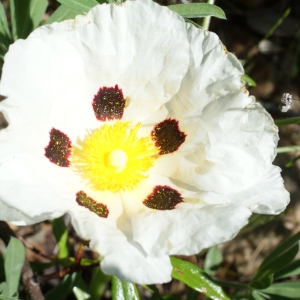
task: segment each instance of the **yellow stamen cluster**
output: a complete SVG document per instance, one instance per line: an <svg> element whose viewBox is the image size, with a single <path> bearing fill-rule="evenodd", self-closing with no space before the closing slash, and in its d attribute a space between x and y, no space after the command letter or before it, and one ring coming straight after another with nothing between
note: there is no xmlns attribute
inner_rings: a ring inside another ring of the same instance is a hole
<svg viewBox="0 0 300 300"><path fill-rule="evenodd" d="M90 183L93 189L102 191L107 190L114 192L125 191L129 191L135 188L137 184L147 177L147 171L154 165L154 161L158 154L159 150L155 147L151 137L138 137L137 133L140 127L140 123L131 129L129 127L129 122L124 122L118 121L112 125L105 124L96 130L83 141L78 143L80 146L73 147L72 164L76 170L86 180Z"/></svg>

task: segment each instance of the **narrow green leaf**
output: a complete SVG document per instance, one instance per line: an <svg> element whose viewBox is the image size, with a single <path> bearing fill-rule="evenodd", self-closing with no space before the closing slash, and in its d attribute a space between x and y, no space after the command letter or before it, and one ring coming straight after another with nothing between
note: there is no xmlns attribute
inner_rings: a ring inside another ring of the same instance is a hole
<svg viewBox="0 0 300 300"><path fill-rule="evenodd" d="M90 295L88 291L88 287L84 280L83 279L81 275L80 276L80 277L76 284L77 285L73 287L73 292L77 300L80 300L91 299Z"/></svg>
<svg viewBox="0 0 300 300"><path fill-rule="evenodd" d="M197 28L201 28L203 27L193 21L187 18L184 18L185 22L188 23L192 24L193 25Z"/></svg>
<svg viewBox="0 0 300 300"><path fill-rule="evenodd" d="M129 283L127 282L123 282L119 279L117 277L113 276L112 279L112 299L115 300L139 300L140 298L136 287L135 284Z"/></svg>
<svg viewBox="0 0 300 300"><path fill-rule="evenodd" d="M168 6L169 9L177 13L181 16L187 18L201 18L209 16L211 16L222 19L226 19L226 17L224 11L220 8L212 4L202 3L193 3L189 4L182 4L172 5Z"/></svg>
<svg viewBox="0 0 300 300"><path fill-rule="evenodd" d="M100 3L95 0L58 0L58 2L67 7L74 10L79 11L79 13L87 13L90 9L99 4Z"/></svg>
<svg viewBox="0 0 300 300"><path fill-rule="evenodd" d="M52 224L53 232L55 236L57 243L59 249L58 258L62 258L67 257L69 256L68 243L68 232L66 227L65 224L63 216L52 221Z"/></svg>
<svg viewBox="0 0 300 300"><path fill-rule="evenodd" d="M253 86L255 87L257 85L255 81L249 76L245 74L242 76L242 78L248 85L249 86Z"/></svg>
<svg viewBox="0 0 300 300"><path fill-rule="evenodd" d="M70 8L63 5L60 5L50 17L46 22L45 24L51 24L55 22L58 22L66 20L74 19L77 15L81 14L81 12Z"/></svg>
<svg viewBox="0 0 300 300"><path fill-rule="evenodd" d="M280 126L288 125L292 124L296 124L300 123L300 117L294 117L292 118L287 118L279 120L275 120L275 125Z"/></svg>
<svg viewBox="0 0 300 300"><path fill-rule="evenodd" d="M89 290L89 293L91 296L90 300L96 300L100 299L103 294L104 293L107 282L110 280L111 276L109 276L103 273L100 267L98 268L94 268L93 270L92 279Z"/></svg>
<svg viewBox="0 0 300 300"><path fill-rule="evenodd" d="M208 250L204 263L204 270L207 274L211 276L215 275L215 274L217 270L221 264L223 260L223 256L221 251L216 247L212 247Z"/></svg>
<svg viewBox="0 0 300 300"><path fill-rule="evenodd" d="M5 282L1 282L0 285L0 295L7 295L8 293L8 284Z"/></svg>
<svg viewBox="0 0 300 300"><path fill-rule="evenodd" d="M271 295L273 295L285 297L289 299L299 299L300 297L300 281L296 281L298 282L286 282L274 284L268 288L261 291L264 293Z"/></svg>
<svg viewBox="0 0 300 300"><path fill-rule="evenodd" d="M16 297L11 297L0 295L0 300L20 300Z"/></svg>
<svg viewBox="0 0 300 300"><path fill-rule="evenodd" d="M12 31L14 40L21 38L25 39L35 28L37 28L40 22L48 4L48 0L9 0L10 4L11 11Z"/></svg>
<svg viewBox="0 0 300 300"><path fill-rule="evenodd" d="M300 232L298 232L298 233L291 237L281 244L268 255L262 263L260 267L260 269L265 268L269 268L269 265L274 263L274 262L278 263L281 258L286 255L284 253L296 245L298 245L299 248L300 234Z"/></svg>
<svg viewBox="0 0 300 300"><path fill-rule="evenodd" d="M76 286L77 282L79 281L81 277L81 273L80 272L76 272L71 275L66 275L60 283L54 288L45 295L45 300L62 299L72 292L73 287Z"/></svg>
<svg viewBox="0 0 300 300"><path fill-rule="evenodd" d="M170 257L173 268L172 277L186 284L190 287L196 290L200 293L204 294L211 299L230 300L223 291L221 287L216 284L203 270L193 264L189 262L178 259L179 258Z"/></svg>
<svg viewBox="0 0 300 300"><path fill-rule="evenodd" d="M11 237L7 248L4 254L4 261L5 275L6 281L8 285L8 292L7 296L12 296L17 292L19 284L19 280L22 268L24 263L25 257L25 248L22 242L17 239L18 238Z"/></svg>
<svg viewBox="0 0 300 300"><path fill-rule="evenodd" d="M286 167L284 168L289 168L293 166L300 158L300 155L296 157L291 160L284 165Z"/></svg>
<svg viewBox="0 0 300 300"><path fill-rule="evenodd" d="M11 42L11 37L8 25L5 9L4 8L2 2L0 2L0 53L3 55L7 52L8 48L12 41Z"/></svg>
<svg viewBox="0 0 300 300"><path fill-rule="evenodd" d="M77 300L80 300L91 299L90 296L90 295L80 288L76 286L74 287L73 288L73 292Z"/></svg>
<svg viewBox="0 0 300 300"><path fill-rule="evenodd" d="M298 252L299 250L299 246L300 232L290 238L286 241L280 245L267 256L259 268L256 272L250 284L253 287L257 289L264 289L268 287L272 282L274 273L284 268L289 264L290 264Z"/></svg>
<svg viewBox="0 0 300 300"><path fill-rule="evenodd" d="M249 292L249 296L248 299L251 300L263 300L266 298L263 298L256 290L252 290Z"/></svg>
<svg viewBox="0 0 300 300"><path fill-rule="evenodd" d="M298 151L300 150L300 146L289 146L285 147L278 147L276 150L277 153L284 153Z"/></svg>
<svg viewBox="0 0 300 300"><path fill-rule="evenodd" d="M299 259L290 263L289 265L278 272L275 273L274 277L275 279L284 278L296 275L300 275L300 259Z"/></svg>
<svg viewBox="0 0 300 300"><path fill-rule="evenodd" d="M256 289L264 289L268 287L273 283L273 279L274 275L271 270L264 270L257 272L253 278L250 284L250 286Z"/></svg>

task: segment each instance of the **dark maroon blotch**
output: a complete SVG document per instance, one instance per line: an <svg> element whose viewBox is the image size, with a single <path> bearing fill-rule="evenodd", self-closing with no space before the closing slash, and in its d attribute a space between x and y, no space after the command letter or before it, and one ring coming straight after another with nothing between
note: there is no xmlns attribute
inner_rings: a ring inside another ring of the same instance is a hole
<svg viewBox="0 0 300 300"><path fill-rule="evenodd" d="M94 110L95 115L98 120L102 121L118 119L121 119L123 115L125 104L125 100L123 96L123 93L121 89L120 90L117 84L115 87L104 87L100 88L98 92L94 97L92 105Z"/></svg>
<svg viewBox="0 0 300 300"><path fill-rule="evenodd" d="M160 150L160 155L171 153L176 151L185 140L186 136L186 134L179 129L178 121L174 119L169 118L161 122L156 125L155 126L151 133L151 137L155 142L155 146L159 148Z"/></svg>
<svg viewBox="0 0 300 300"><path fill-rule="evenodd" d="M70 163L68 159L70 157L71 151L71 141L67 135L60 131L54 128L52 128L50 132L50 141L48 145L45 149L45 156L53 163L59 166L64 167L69 167Z"/></svg>
<svg viewBox="0 0 300 300"><path fill-rule="evenodd" d="M183 201L180 193L174 189L168 186L156 186L153 190L153 191L143 202L144 205L150 208L158 210L171 210L175 208L175 206Z"/></svg>
<svg viewBox="0 0 300 300"><path fill-rule="evenodd" d="M97 202L90 197L86 196L88 195L82 191L78 191L80 192L76 193L76 200L79 205L82 206L86 207L86 208L95 213L99 216L105 218L107 218L109 211L106 205Z"/></svg>

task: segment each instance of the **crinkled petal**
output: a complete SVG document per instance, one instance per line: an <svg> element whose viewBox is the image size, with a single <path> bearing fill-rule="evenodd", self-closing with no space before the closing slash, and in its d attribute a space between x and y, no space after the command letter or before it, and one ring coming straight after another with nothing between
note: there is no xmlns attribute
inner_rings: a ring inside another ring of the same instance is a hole
<svg viewBox="0 0 300 300"><path fill-rule="evenodd" d="M90 247L96 250L104 257L101 263L101 269L107 274L116 276L122 280L128 282L133 282L143 284L151 284L159 282L167 282L171 280L171 275L172 267L168 256L162 254L154 256L149 255L143 250L141 246L124 233L128 227L128 219L124 214L116 218L108 218L108 221L93 214L88 213L87 211L74 213L72 210L71 214L73 223L77 233L82 237L90 241ZM114 204L122 207L121 203Z"/></svg>
<svg viewBox="0 0 300 300"><path fill-rule="evenodd" d="M1 131L0 144L4 138L10 138L11 134L23 136L23 147L27 149L29 147L39 150L36 145L40 140L44 141L43 148L47 146L49 139L49 132L53 127L67 134L73 143L80 134L86 133L86 128L93 128L97 124L92 110L91 99L85 98L85 88L86 84L83 63L76 49L69 43L59 37L48 36L43 38L32 38L25 40L20 40L13 44L5 58L5 62L3 70L3 76L0 86L0 94L9 97L0 103L0 108L9 124L7 128ZM8 150L11 154L21 150L17 147L10 142L7 148L0 147L0 151ZM6 159L1 152L0 159ZM20 145L20 141L12 140Z"/></svg>
<svg viewBox="0 0 300 300"><path fill-rule="evenodd" d="M187 71L189 58L188 49L189 45L186 35L186 26L184 20L167 8L162 7L150 0L128 1L121 5L103 5L94 7L87 15L79 16L74 20L41 27L33 32L31 37L41 37L47 35L63 37L75 46L84 62L87 82L87 93L91 100L100 87L118 85L123 91L124 97L129 97L124 114L123 120L142 120L150 113L154 111L167 101L178 91L182 79Z"/></svg>
<svg viewBox="0 0 300 300"><path fill-rule="evenodd" d="M281 168L271 165L263 176L258 179L252 186L236 193L221 194L213 193L199 192L198 197L202 198L205 203L209 204L232 203L238 203L252 210L253 212L263 214L279 214L285 209L290 200L290 196L284 186L282 178L280 175Z"/></svg>
<svg viewBox="0 0 300 300"><path fill-rule="evenodd" d="M128 224L128 235L143 248L147 254L156 256L164 254L169 255L176 254L189 255L197 253L203 249L228 240L233 238L244 225L247 224L251 211L246 207L236 204L226 204L208 205L200 200L196 191L188 190L187 186L178 185L177 183L167 178L152 175L141 187L130 194L123 194L124 211L130 220ZM146 207L142 202L152 191L156 185L166 185L178 191L183 198L184 202L176 205L175 209L169 210L156 210ZM192 198L196 195L199 198Z"/></svg>
<svg viewBox="0 0 300 300"><path fill-rule="evenodd" d="M216 36L189 26L189 35L191 46L190 68L182 83L180 90L165 106L169 112L168 117L176 118L179 122L180 126L187 135L186 141L176 153L178 160L170 156L162 158L160 163L156 164L154 172L194 185L201 190L222 193L237 192L249 187L256 181L258 176L262 176L276 155L275 150L278 140L278 130L269 114L245 92L241 80L242 69L236 57L224 50L224 47ZM208 62L211 67L205 67ZM175 162L170 164L171 160Z"/></svg>

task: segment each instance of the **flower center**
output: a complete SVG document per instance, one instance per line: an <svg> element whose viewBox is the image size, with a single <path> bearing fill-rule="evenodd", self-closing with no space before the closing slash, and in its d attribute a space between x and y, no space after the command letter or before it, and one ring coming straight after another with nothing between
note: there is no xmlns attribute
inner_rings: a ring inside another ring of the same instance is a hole
<svg viewBox="0 0 300 300"><path fill-rule="evenodd" d="M141 124L136 124L134 128L129 129L129 122L118 121L112 125L105 124L96 130L83 141L79 141L78 146L73 146L72 164L81 177L89 183L93 189L102 191L107 190L114 192L125 191L129 191L135 188L137 184L147 177L147 172L154 164L156 157L158 157L159 150L154 144L151 137L138 137L137 134Z"/></svg>
<svg viewBox="0 0 300 300"><path fill-rule="evenodd" d="M117 149L110 152L107 158L106 165L109 169L110 168L118 173L123 171L126 167L128 159L128 157L126 153L123 150Z"/></svg>

